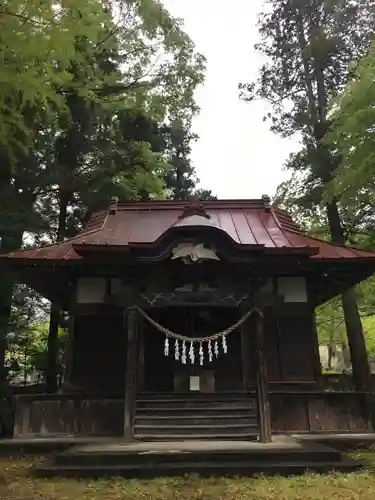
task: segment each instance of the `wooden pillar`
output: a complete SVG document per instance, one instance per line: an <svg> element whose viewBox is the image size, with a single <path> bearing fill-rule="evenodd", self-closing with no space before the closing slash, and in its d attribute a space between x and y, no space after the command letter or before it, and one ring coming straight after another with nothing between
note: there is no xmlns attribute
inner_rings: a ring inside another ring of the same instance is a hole
<svg viewBox="0 0 375 500"><path fill-rule="evenodd" d="M73 360L74 350L75 325L75 315L71 310L69 314L67 337L66 344L64 350L64 366L63 383L63 387L65 386L69 387L71 380L71 376Z"/></svg>
<svg viewBox="0 0 375 500"><path fill-rule="evenodd" d="M311 327L312 349L312 354L314 358L313 360L314 366L313 365L314 371L314 376L317 388L320 390L324 390L324 381L322 372L320 356L319 347L319 343L315 311L316 310L312 309L311 314Z"/></svg>
<svg viewBox="0 0 375 500"><path fill-rule="evenodd" d="M249 334L250 334L249 327L250 319L249 319L243 323L240 328L241 340L242 365L242 384L244 392L248 392L250 387L251 379L250 366L251 354ZM239 310L243 313L243 308Z"/></svg>
<svg viewBox="0 0 375 500"><path fill-rule="evenodd" d="M128 344L127 347L127 358L125 380L124 420L124 439L131 442L134 438L134 431L135 411L137 388L137 380L138 342L138 313L135 307L128 307L126 310L126 324Z"/></svg>
<svg viewBox="0 0 375 500"><path fill-rule="evenodd" d="M142 316L138 316L138 338L139 336L138 343L138 379L137 386L140 391L144 390L145 384L145 341L144 320Z"/></svg>
<svg viewBox="0 0 375 500"><path fill-rule="evenodd" d="M264 319L263 314L259 311L256 315L255 327L256 341L257 386L257 401L258 417L260 432L260 442L265 443L271 442L271 425L270 408L268 390L268 386L266 362L264 350Z"/></svg>
<svg viewBox="0 0 375 500"><path fill-rule="evenodd" d="M64 347L63 360L64 367L63 378L62 390L66 389L68 392L70 385L72 376L72 372L74 357L75 346L76 328L76 318L77 314L76 307L76 283L72 283L70 287L69 315L67 329L67 336L66 343Z"/></svg>

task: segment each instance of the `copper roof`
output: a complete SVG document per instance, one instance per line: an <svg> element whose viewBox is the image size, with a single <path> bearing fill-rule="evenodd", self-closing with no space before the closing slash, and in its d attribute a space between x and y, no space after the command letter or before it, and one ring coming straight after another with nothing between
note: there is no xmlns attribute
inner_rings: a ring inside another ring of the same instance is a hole
<svg viewBox="0 0 375 500"><path fill-rule="evenodd" d="M122 203L112 202L108 209L94 213L83 231L75 237L58 244L35 249L14 252L3 257L15 259L69 261L83 258L74 250L79 245L94 247L133 247L155 243L168 231L183 227L197 228L204 227L219 231L231 239L233 243L241 247L260 246L267 250L282 250L286 252L290 250L314 249L312 259L352 259L375 258L375 252L341 246L307 236L285 211L269 206L269 199L264 197L260 200L223 200L199 202L199 210L191 210L186 202L174 201L128 202Z"/></svg>

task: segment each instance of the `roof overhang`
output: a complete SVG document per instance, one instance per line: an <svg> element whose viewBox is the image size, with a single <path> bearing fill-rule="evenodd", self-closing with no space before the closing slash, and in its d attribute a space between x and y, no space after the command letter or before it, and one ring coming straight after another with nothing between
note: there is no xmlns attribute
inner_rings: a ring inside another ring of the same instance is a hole
<svg viewBox="0 0 375 500"><path fill-rule="evenodd" d="M321 305L346 290L353 287L372 276L375 272L375 258L369 258L353 259L311 259L309 265L310 287L313 302L315 306Z"/></svg>

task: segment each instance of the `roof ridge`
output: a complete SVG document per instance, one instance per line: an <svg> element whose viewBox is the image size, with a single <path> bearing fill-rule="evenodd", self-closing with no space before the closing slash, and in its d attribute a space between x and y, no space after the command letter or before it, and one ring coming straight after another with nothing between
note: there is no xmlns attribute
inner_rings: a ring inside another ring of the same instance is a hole
<svg viewBox="0 0 375 500"><path fill-rule="evenodd" d="M341 247L339 248L349 249L357 251L366 252L373 254L375 253L375 251L373 250L365 249L363 248L350 245L343 244L337 243L310 235L304 232L301 235L311 240L317 241L317 242L329 244L330 246Z"/></svg>
<svg viewBox="0 0 375 500"><path fill-rule="evenodd" d="M81 237L99 232L103 229L108 217L108 213L107 213L103 220L101 226L91 230L87 231L83 230L76 234L76 235L66 239L52 243L50 243L40 246L35 247L35 246L31 248L21 249L17 251L23 252L24 251L32 251L36 249L42 249L58 247L64 244L68 244ZM101 210L102 213L105 210ZM15 252L10 252L13 253Z"/></svg>
<svg viewBox="0 0 375 500"><path fill-rule="evenodd" d="M296 233L297 234L305 234L305 232L302 228L294 219L288 211L276 206L272 208L275 218L280 228L280 229ZM280 216L288 219L286 221L280 220Z"/></svg>
<svg viewBox="0 0 375 500"><path fill-rule="evenodd" d="M277 207L271 207L271 213L277 225L282 232L289 244L293 246L292 243L292 242L289 237L285 233L288 231L287 230L283 225L279 219L277 215Z"/></svg>
<svg viewBox="0 0 375 500"><path fill-rule="evenodd" d="M117 201L117 210L121 210L129 208L135 208L149 210L157 207L161 209L176 208L180 208L184 209L189 203L189 200L162 200L142 201L133 201ZM222 207L225 208L229 206L233 208L245 208L251 206L265 208L265 204L263 199L225 199L221 200L199 200L199 204L206 208L218 208Z"/></svg>

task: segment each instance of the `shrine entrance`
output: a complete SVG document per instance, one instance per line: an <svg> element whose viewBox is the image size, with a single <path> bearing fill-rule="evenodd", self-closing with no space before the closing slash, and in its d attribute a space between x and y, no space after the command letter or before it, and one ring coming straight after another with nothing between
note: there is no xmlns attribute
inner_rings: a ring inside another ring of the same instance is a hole
<svg viewBox="0 0 375 500"><path fill-rule="evenodd" d="M171 392L180 393L195 392L208 393L244 390L242 361L241 338L241 332L239 327L226 336L219 336L211 341L199 342L199 338L205 339L215 334L226 330L236 324L241 317L237 308L205 306L183 306L150 309L146 312L155 322L174 333L183 336L186 341L172 336L167 338L158 328L145 319L140 330L139 363L140 368L139 379L139 389L148 392ZM188 339L194 339L193 343Z"/></svg>

